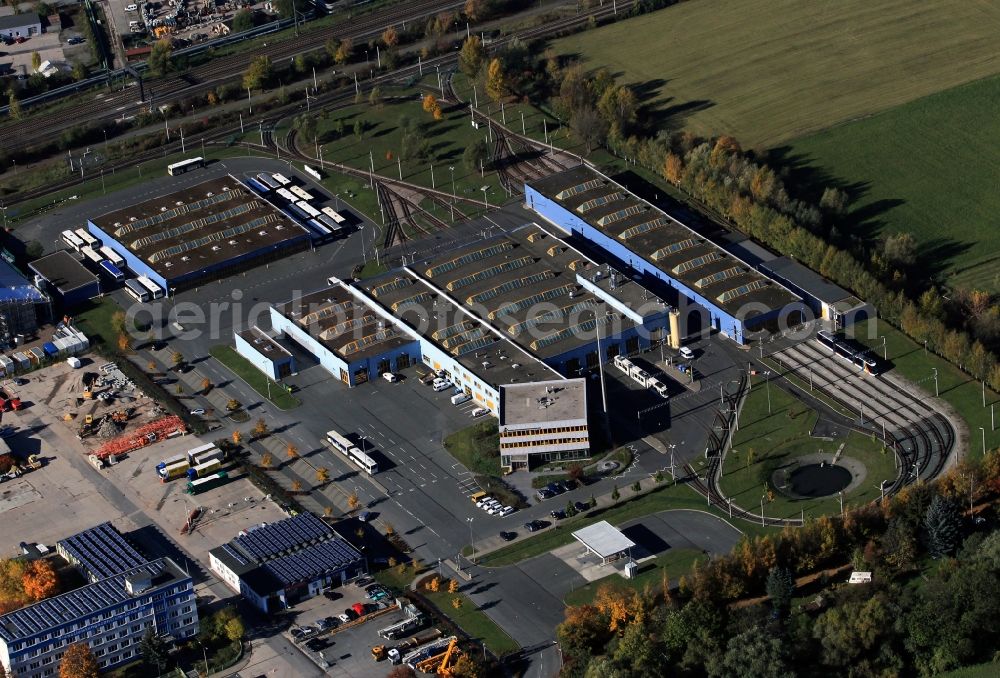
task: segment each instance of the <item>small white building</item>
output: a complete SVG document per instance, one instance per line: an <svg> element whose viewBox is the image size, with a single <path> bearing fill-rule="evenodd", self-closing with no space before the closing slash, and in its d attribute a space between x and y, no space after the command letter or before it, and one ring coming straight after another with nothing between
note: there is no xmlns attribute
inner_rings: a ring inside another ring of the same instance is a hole
<svg viewBox="0 0 1000 678"><path fill-rule="evenodd" d="M574 538L585 546L587 550L601 559L602 563L606 564L630 555L631 549L635 544L619 530L605 521L600 521L572 533Z"/></svg>
<svg viewBox="0 0 1000 678"><path fill-rule="evenodd" d="M15 40L18 38L28 38L42 33L42 29L40 17L37 13L28 12L25 13L0 16L0 35L6 38Z"/></svg>

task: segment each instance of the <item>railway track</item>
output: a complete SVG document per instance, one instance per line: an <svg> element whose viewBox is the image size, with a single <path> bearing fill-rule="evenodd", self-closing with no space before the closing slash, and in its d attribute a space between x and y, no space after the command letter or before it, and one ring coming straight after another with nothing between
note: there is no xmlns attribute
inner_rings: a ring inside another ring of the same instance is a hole
<svg viewBox="0 0 1000 678"><path fill-rule="evenodd" d="M0 150L21 147L57 135L66 129L88 122L108 122L138 113L143 108L150 108L191 96L202 95L219 85L238 78L248 65L248 56L244 53L219 57L186 72L145 81L148 99L145 103L138 102L138 87L133 85L116 92L84 92L77 95L79 102L70 110L57 110L35 114L22 121L10 121L0 125ZM459 9L465 4L451 0L409 0L368 18L341 22L332 26L311 30L298 37L263 46L254 52L254 56L266 55L274 62L289 60L298 55L322 49L326 39L352 37L358 45L381 34L387 26L423 19L443 11Z"/></svg>

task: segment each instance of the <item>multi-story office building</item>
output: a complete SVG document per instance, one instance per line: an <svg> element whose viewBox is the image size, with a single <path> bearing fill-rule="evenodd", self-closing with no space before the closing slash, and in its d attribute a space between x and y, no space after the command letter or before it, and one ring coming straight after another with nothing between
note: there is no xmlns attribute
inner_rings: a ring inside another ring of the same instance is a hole
<svg viewBox="0 0 1000 678"><path fill-rule="evenodd" d="M140 655L139 645L147 630L177 639L194 636L200 630L192 578L167 557L149 560L130 544L111 524L107 522L57 543L57 553L78 568L89 583L79 588L0 616L0 659L7 673L21 678L42 678L58 675L59 660L69 646L78 643L88 643L102 670L137 660Z"/></svg>
<svg viewBox="0 0 1000 678"><path fill-rule="evenodd" d="M540 462L582 459L590 457L590 444L587 414L586 384L584 379L566 379L504 385L500 387L499 427L501 466L510 470L528 469Z"/></svg>

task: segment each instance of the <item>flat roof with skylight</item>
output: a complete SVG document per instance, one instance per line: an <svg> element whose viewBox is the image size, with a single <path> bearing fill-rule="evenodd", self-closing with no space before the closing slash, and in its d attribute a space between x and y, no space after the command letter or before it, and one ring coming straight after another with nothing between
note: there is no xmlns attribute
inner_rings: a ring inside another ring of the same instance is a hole
<svg viewBox="0 0 1000 678"><path fill-rule="evenodd" d="M610 179L583 166L574 168L530 183L533 188L637 255L645 259L674 279L700 294L731 314L736 315L747 304L751 303L773 309L778 309L797 301L797 297L787 289L757 272L749 266L664 212L631 193Z"/></svg>
<svg viewBox="0 0 1000 678"><path fill-rule="evenodd" d="M164 279L176 279L202 270L215 268L229 260L260 251L265 251L309 236L305 230L270 204L253 193L234 177L228 176L208 181L153 199L116 210L90 220L93 224Z"/></svg>
<svg viewBox="0 0 1000 678"><path fill-rule="evenodd" d="M501 386L500 426L515 429L522 426L535 427L540 421L549 422L587 422L586 379L568 379L561 380L538 381L533 383L511 384Z"/></svg>

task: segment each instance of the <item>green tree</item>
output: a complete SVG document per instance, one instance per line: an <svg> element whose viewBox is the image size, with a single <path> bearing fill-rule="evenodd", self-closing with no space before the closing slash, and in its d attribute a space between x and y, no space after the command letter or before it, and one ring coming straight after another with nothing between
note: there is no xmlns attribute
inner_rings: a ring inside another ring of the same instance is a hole
<svg viewBox="0 0 1000 678"><path fill-rule="evenodd" d="M637 99L634 93L630 88L623 86L612 86L607 88L598 103L598 109L610 127L617 130L619 134L624 135L629 131L629 127L636 121L638 105Z"/></svg>
<svg viewBox="0 0 1000 678"><path fill-rule="evenodd" d="M608 131L606 123L597 111L591 106L587 105L576 110L570 118L570 126L577 138L585 144L588 154L605 139Z"/></svg>
<svg viewBox="0 0 1000 678"><path fill-rule="evenodd" d="M149 669L155 669L159 674L167 666L169 659L169 647L165 640L150 627L143 636L140 643L140 650L143 660Z"/></svg>
<svg viewBox="0 0 1000 678"><path fill-rule="evenodd" d="M313 143L317 137L317 126L315 117L310 115L305 115L297 119L297 128L298 132L307 143Z"/></svg>
<svg viewBox="0 0 1000 678"><path fill-rule="evenodd" d="M225 622L224 629L225 636L232 642L235 643L241 640L245 634L245 628L241 618L235 616Z"/></svg>
<svg viewBox="0 0 1000 678"><path fill-rule="evenodd" d="M730 638L726 645L724 653L715 655L706 667L709 678L794 678L794 673L788 663L784 649L785 641L767 628L754 627Z"/></svg>
<svg viewBox="0 0 1000 678"><path fill-rule="evenodd" d="M36 73L39 72L42 61L40 54L36 51L33 51L31 54L32 71Z"/></svg>
<svg viewBox="0 0 1000 678"><path fill-rule="evenodd" d="M471 78L475 78L479 74L485 59L485 51L481 39L477 36L471 36L464 41L459 54L459 68L465 75Z"/></svg>
<svg viewBox="0 0 1000 678"><path fill-rule="evenodd" d="M943 496L935 494L925 515L924 524L928 552L936 558L952 554L959 544L960 538L961 521L957 510L954 504Z"/></svg>
<svg viewBox="0 0 1000 678"><path fill-rule="evenodd" d="M374 108L380 110L382 107L382 93L380 88L376 84L372 89L369 94L368 100L370 105Z"/></svg>
<svg viewBox="0 0 1000 678"><path fill-rule="evenodd" d="M162 39L154 42L147 60L147 69L150 74L157 77L163 77L169 70L171 65L172 47L172 43L166 39Z"/></svg>
<svg viewBox="0 0 1000 678"><path fill-rule="evenodd" d="M293 63L294 72L300 75L305 74L309 70L310 66L304 54L294 56Z"/></svg>
<svg viewBox="0 0 1000 678"><path fill-rule="evenodd" d="M349 61L353 53L353 43L352 39L348 37L343 39L340 43L334 56L334 61L339 65L343 65Z"/></svg>
<svg viewBox="0 0 1000 678"><path fill-rule="evenodd" d="M617 484L615 484L612 491L611 496L612 501L617 503L620 498L620 493Z"/></svg>
<svg viewBox="0 0 1000 678"><path fill-rule="evenodd" d="M89 76L89 70L85 63L78 62L73 65L71 73L72 77L75 81L86 80Z"/></svg>
<svg viewBox="0 0 1000 678"><path fill-rule="evenodd" d="M906 267L911 266L916 262L917 252L917 245L913 235L907 232L903 232L889 235L885 240L883 247L883 252L886 258L893 264L899 267Z"/></svg>
<svg viewBox="0 0 1000 678"><path fill-rule="evenodd" d="M768 574L766 582L766 591L771 601L772 608L776 610L783 611L787 610L791 602L795 587L793 576L791 571L783 567L772 567Z"/></svg>
<svg viewBox="0 0 1000 678"><path fill-rule="evenodd" d="M365 123L359 119L355 120L352 131L355 137L360 140L363 137L365 129Z"/></svg>
<svg viewBox="0 0 1000 678"><path fill-rule="evenodd" d="M489 150L485 140L481 138L468 145L463 153L463 161L468 168L473 171L478 170L486 165L489 158Z"/></svg>
<svg viewBox="0 0 1000 678"><path fill-rule="evenodd" d="M242 83L244 89L260 89L268 85L273 75L273 66L269 57L265 55L259 55L252 60L250 65L244 74Z"/></svg>
<svg viewBox="0 0 1000 678"><path fill-rule="evenodd" d="M254 26L254 15L252 11L248 9L241 9L233 16L232 31L235 33L243 32L252 29Z"/></svg>
<svg viewBox="0 0 1000 678"><path fill-rule="evenodd" d="M22 109L18 98L13 88L8 90L8 112L11 119L16 120L21 120L23 116Z"/></svg>

